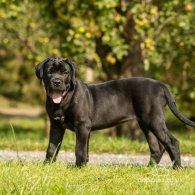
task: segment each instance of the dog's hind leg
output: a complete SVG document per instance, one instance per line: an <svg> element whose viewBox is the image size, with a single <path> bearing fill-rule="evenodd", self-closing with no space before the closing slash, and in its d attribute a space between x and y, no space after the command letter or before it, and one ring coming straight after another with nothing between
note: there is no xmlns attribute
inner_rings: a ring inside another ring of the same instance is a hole
<svg viewBox="0 0 195 195"><path fill-rule="evenodd" d="M161 143L153 133L148 129L146 125L142 124L144 123L140 121L138 122L140 127L143 131L144 133L149 146L150 152L150 160L148 166L151 166L159 163L165 150L164 146Z"/></svg>
<svg viewBox="0 0 195 195"><path fill-rule="evenodd" d="M173 167L181 167L180 151L179 147L179 143L177 139L172 135L171 134L168 130L165 123L163 111L160 109L155 111L157 111L158 112L153 111L152 115L151 119L152 118L150 125L149 125L152 132L163 145L168 153L170 157L173 162Z"/></svg>

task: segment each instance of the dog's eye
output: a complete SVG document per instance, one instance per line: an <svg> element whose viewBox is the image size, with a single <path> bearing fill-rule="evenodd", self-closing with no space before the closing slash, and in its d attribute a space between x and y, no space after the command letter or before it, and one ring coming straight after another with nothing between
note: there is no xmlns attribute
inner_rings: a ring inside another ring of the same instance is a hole
<svg viewBox="0 0 195 195"><path fill-rule="evenodd" d="M68 74L68 71L64 69L65 70L61 70L61 73L66 74Z"/></svg>

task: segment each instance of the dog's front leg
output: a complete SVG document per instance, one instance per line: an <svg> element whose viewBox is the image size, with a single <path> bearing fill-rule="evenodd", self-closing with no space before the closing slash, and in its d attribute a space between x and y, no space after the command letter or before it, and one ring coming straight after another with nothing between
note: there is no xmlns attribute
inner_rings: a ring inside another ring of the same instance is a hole
<svg viewBox="0 0 195 195"><path fill-rule="evenodd" d="M53 162L55 161L61 145L65 131L65 130L60 124L51 122L50 131L50 135L48 148L47 149L45 162Z"/></svg>
<svg viewBox="0 0 195 195"><path fill-rule="evenodd" d="M86 164L88 161L88 147L90 131L90 128L87 128L86 126L83 126L79 127L76 131L76 146L75 150L76 160L76 166L81 167L81 166Z"/></svg>

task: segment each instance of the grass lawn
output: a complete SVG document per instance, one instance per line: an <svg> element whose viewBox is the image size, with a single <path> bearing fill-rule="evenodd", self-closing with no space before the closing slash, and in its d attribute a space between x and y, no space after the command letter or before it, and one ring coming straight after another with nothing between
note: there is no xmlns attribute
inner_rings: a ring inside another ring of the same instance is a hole
<svg viewBox="0 0 195 195"><path fill-rule="evenodd" d="M8 162L0 161L0 194L86 194L98 194L102 195L106 194L110 195L115 194L155 194L195 194L195 169L189 168L174 170L165 168L153 167L116 165L102 166L88 165L80 169L76 168L72 165L66 165L58 161L50 165L43 165L42 162L35 162L31 163L27 162L10 161ZM43 134L44 121L41 119L32 120L32 119L16 119L10 119L10 122L13 126L16 138L15 142L12 130L7 119L0 119L0 149L25 150L46 150L49 138L45 138ZM115 138L106 136L105 131L91 133L90 146L90 153L105 153L126 154L149 153L148 147L146 142L132 141L126 138ZM181 151L182 155L191 155L195 156L195 134L193 130L186 130L172 133L179 139L181 146ZM75 140L75 134L67 130L62 146L62 150L70 151L74 152Z"/></svg>
<svg viewBox="0 0 195 195"><path fill-rule="evenodd" d="M195 193L195 172L191 169L186 169L174 170L170 169L153 167L154 168L118 165L116 166L96 166L88 165L82 168L76 168L70 165L65 165L59 162L51 165L44 165L38 162L30 163L25 162L21 164L18 162L0 162L0 168L1 172L0 177L0 193L3 194L73 194L102 194L100 195L109 194L150 194L171 194L185 194L189 195Z"/></svg>

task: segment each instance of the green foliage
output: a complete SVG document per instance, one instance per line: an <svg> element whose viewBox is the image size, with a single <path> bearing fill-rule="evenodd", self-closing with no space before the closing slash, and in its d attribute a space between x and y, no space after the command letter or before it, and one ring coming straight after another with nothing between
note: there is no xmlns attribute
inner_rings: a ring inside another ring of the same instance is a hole
<svg viewBox="0 0 195 195"><path fill-rule="evenodd" d="M41 12L40 12L43 7L39 4L28 0L20 1L5 1L1 0L0 3L0 16L1 20L0 27L0 49L1 67L0 71L1 85L0 92L4 95L14 98L19 99L24 99L30 102L32 99L34 97L40 101L40 92L37 88L37 82L35 82L34 69L35 65L45 58L46 56L55 55L60 55L60 52L58 50L59 41L52 33L53 24L49 22L47 18L41 18Z"/></svg>
<svg viewBox="0 0 195 195"><path fill-rule="evenodd" d="M80 74L80 78L85 79L87 73L87 68L91 68L94 73L93 81L103 80L140 75L150 76L165 81L172 86L175 94L177 94L179 104L187 111L189 115L194 116L195 112L195 107L193 103L195 100L194 84L195 78L194 58L195 40L194 32L195 26L195 4L193 0L168 0L159 2L155 0L136 2L138 1L116 0L71 0L29 1L31 0L13 1L0 0L1 5L0 14L1 19L0 28L0 54L1 62L0 79L2 84L0 90L5 95L16 98L22 98L31 101L34 97L40 101L40 88L38 91L34 75L33 66L47 56L52 56L71 57L79 66Z"/></svg>
<svg viewBox="0 0 195 195"><path fill-rule="evenodd" d="M172 1L167 1L164 3L148 4L144 3L135 5L132 10L134 20L138 34L137 38L142 40L141 44L144 67L145 71L153 75L155 78L163 80L167 82L174 87L173 89L181 102L183 108L186 108L191 111L191 115L194 115L194 111L195 107L191 104L195 99L194 92L195 88L194 87L195 69L193 65L195 62L194 54L195 44L194 30L195 24L194 20L195 18L194 5L195 5L193 1L183 1L176 0Z"/></svg>

